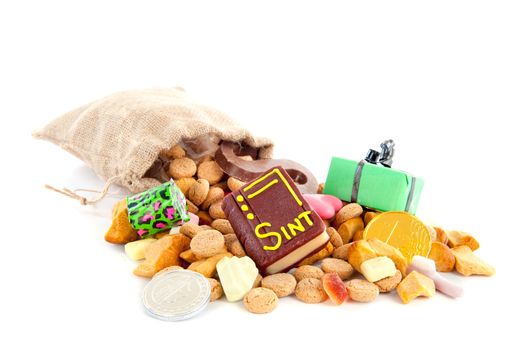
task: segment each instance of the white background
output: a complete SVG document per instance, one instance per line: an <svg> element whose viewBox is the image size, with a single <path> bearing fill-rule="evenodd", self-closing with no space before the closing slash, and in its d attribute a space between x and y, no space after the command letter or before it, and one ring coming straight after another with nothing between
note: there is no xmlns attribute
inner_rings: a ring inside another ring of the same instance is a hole
<svg viewBox="0 0 526 350"><path fill-rule="evenodd" d="M520 122L526 117L526 14L524 1L420 1L300 2L268 1L250 5L245 1L184 2L168 1L18 1L0 4L0 114L2 122L2 218L0 310L1 327L0 348L84 348L107 347L152 349L225 348L281 348L285 346L327 348L427 348L501 346L523 348L525 240L524 129ZM465 287L465 297L454 301L441 295L403 305L394 293L367 305L349 302L341 306L304 304L292 298L282 299L275 313L256 316L245 311L240 303L215 302L194 320L170 324L147 317L139 301L145 281L131 274L135 264L126 258L122 248L103 241L115 196L94 207L81 207L78 203L43 189L43 184L100 189L103 183L81 162L54 145L31 139L31 131L73 108L116 91L134 88L184 86L191 96L230 114L257 134L274 138L277 157L294 159L308 166L324 182L331 155L357 159L388 137L397 141L394 165L426 179L418 215L428 222L473 233L482 244L477 254L498 269L492 278L450 276Z"/></svg>

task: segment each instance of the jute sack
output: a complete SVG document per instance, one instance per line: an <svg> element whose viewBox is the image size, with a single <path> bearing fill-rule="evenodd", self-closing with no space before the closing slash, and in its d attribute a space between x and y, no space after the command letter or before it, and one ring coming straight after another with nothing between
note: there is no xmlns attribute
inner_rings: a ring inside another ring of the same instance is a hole
<svg viewBox="0 0 526 350"><path fill-rule="evenodd" d="M208 136L220 140L242 142L259 149L258 158L271 158L273 145L269 139L256 137L224 113L194 101L189 98L182 88L169 88L167 89L151 89L120 92L80 107L54 120L42 129L32 133L35 138L47 140L53 142L87 163L106 183L101 197L105 194L112 183L118 184L134 192L140 192L146 189L160 184L159 180L145 175L158 159L161 152L189 140L194 140ZM70 190L57 190L74 198L80 199L82 204L91 204L97 200L89 201Z"/></svg>

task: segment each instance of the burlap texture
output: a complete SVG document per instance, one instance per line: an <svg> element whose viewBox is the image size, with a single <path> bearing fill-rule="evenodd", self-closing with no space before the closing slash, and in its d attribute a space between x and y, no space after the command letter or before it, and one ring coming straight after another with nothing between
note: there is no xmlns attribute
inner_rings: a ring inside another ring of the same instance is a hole
<svg viewBox="0 0 526 350"><path fill-rule="evenodd" d="M193 139L206 134L215 135L224 140L246 143L251 146L260 148L259 158L271 158L273 144L269 139L255 137L247 130L222 112L191 100L182 88L170 88L168 89L151 89L120 92L93 102L73 110L54 120L42 129L33 133L34 137L50 141L58 145L87 163L104 180L119 184L136 193L159 184L158 180L144 177L146 171L150 168L161 152L184 140Z"/></svg>

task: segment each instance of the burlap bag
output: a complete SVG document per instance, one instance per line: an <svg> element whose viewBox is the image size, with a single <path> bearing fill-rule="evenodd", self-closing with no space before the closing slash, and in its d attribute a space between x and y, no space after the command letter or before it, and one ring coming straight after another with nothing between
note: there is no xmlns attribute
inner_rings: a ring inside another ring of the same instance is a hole
<svg viewBox="0 0 526 350"><path fill-rule="evenodd" d="M256 137L224 113L191 100L182 88L170 88L168 89L151 89L120 92L80 107L54 120L42 129L33 133L34 137L53 142L87 163L103 180L107 181L104 193L113 182L123 186L136 193L160 184L160 180L145 175L159 157L160 152L188 140L198 139L208 135L227 141L243 142L259 149L259 158L271 158L273 144L269 139Z"/></svg>

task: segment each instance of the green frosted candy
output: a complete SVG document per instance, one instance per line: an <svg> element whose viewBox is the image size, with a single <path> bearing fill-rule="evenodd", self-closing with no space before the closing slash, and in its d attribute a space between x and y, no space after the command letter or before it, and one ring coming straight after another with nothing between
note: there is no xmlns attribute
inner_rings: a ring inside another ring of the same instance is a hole
<svg viewBox="0 0 526 350"><path fill-rule="evenodd" d="M157 187L145 191L127 198L128 215L131 226L135 229L141 238L147 238L159 232L166 231L177 225L190 220L187 209L186 200L183 194L173 181L169 181Z"/></svg>
<svg viewBox="0 0 526 350"><path fill-rule="evenodd" d="M363 206L375 209L381 211L406 211L412 214L416 212L424 182L421 178L414 177L408 173L379 165L364 162L362 171L358 187L358 193L356 202ZM333 157L330 166L323 193L333 195L345 201L351 201L356 170L359 162L335 157ZM408 206L408 201L412 188L414 186L411 200Z"/></svg>

